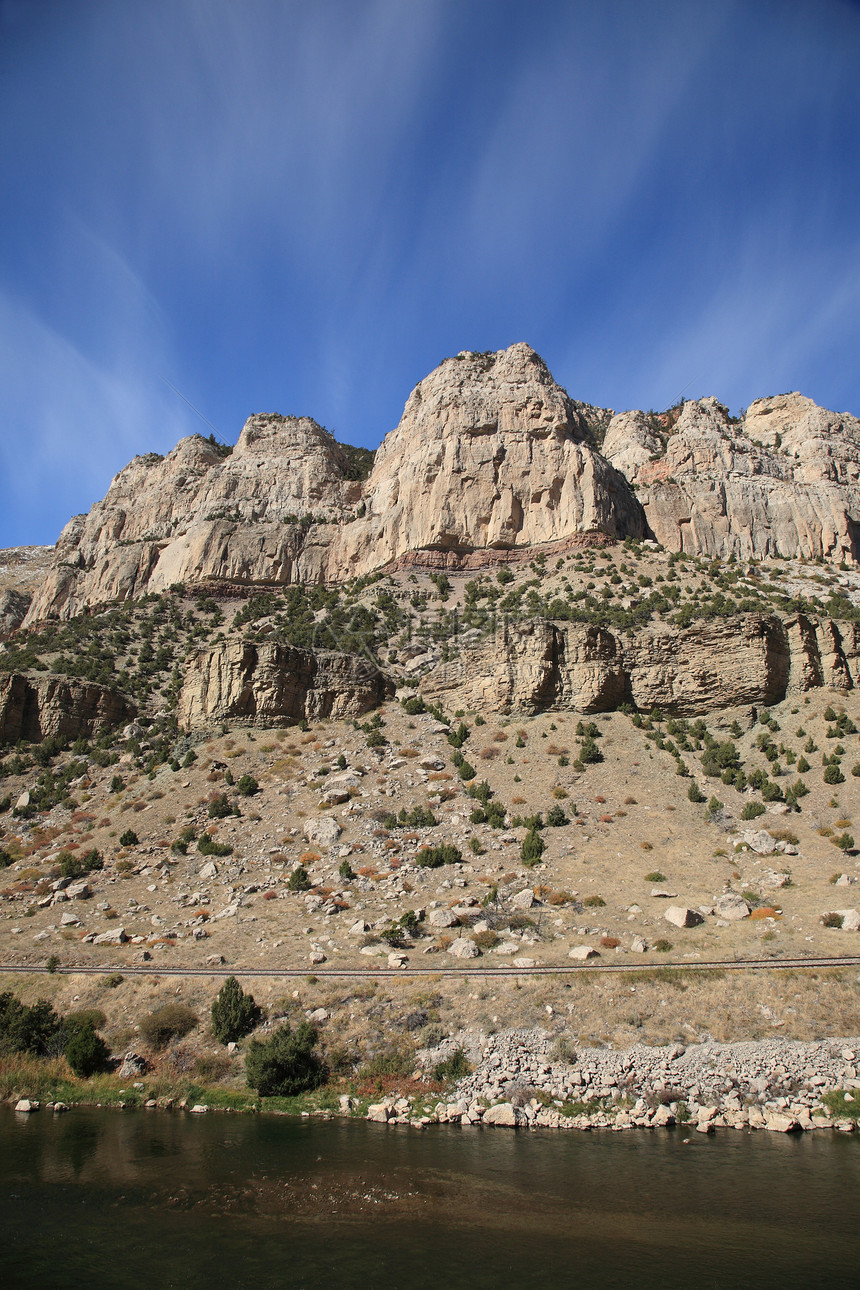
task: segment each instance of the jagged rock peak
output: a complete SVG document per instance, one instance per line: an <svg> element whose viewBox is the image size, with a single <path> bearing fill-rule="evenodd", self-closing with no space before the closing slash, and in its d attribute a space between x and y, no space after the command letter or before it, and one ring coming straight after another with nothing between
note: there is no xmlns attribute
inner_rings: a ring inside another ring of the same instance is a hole
<svg viewBox="0 0 860 1290"><path fill-rule="evenodd" d="M681 409L657 416L640 412L624 412L611 420L602 446L606 457L633 482L653 533L666 548L699 555L746 558L793 557L856 560L860 557L860 421L850 414L827 411L797 392L753 401L742 418L731 418L726 408L714 397L685 402Z"/></svg>
<svg viewBox="0 0 860 1290"><path fill-rule="evenodd" d="M590 532L621 536L645 534L642 512L625 479L591 446L589 429L610 413L574 401L553 379L542 359L528 345L519 343L497 353L467 353L446 360L413 390L397 427L382 441L365 492L366 516L361 525L341 532L332 557L338 576L365 572L414 551L473 551L536 545Z"/></svg>

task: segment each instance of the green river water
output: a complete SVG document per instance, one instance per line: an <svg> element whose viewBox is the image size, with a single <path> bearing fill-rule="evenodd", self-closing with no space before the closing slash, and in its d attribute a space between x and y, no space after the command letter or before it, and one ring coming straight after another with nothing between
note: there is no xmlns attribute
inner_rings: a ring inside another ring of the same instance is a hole
<svg viewBox="0 0 860 1290"><path fill-rule="evenodd" d="M481 1290L485 1287L773 1287L860 1287L860 1138L827 1133L790 1136L723 1132L709 1138L686 1131L561 1133L442 1127L422 1132L349 1121L78 1109L58 1117L44 1111L26 1117L0 1106L0 1284L5 1288L236 1288L296 1287Z"/></svg>

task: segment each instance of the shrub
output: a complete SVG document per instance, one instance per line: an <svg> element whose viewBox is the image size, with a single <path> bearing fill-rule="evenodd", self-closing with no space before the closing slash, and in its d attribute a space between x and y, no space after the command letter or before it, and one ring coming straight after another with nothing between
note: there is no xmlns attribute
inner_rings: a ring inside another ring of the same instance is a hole
<svg viewBox="0 0 860 1290"><path fill-rule="evenodd" d="M214 819L220 819L225 818L233 814L233 809L229 802L226 794L217 794L209 804L208 811L209 818Z"/></svg>
<svg viewBox="0 0 860 1290"><path fill-rule="evenodd" d="M130 829L126 829L119 837L119 845L123 847L128 847L138 845L139 841L138 836L134 830Z"/></svg>
<svg viewBox="0 0 860 1290"><path fill-rule="evenodd" d="M583 765L595 764L603 761L603 755L594 739L589 734L583 741L580 747L578 759Z"/></svg>
<svg viewBox="0 0 860 1290"><path fill-rule="evenodd" d="M200 854L208 856L221 857L225 857L232 854L233 848L227 844L219 844L207 833L203 833L197 841L197 849Z"/></svg>
<svg viewBox="0 0 860 1290"><path fill-rule="evenodd" d="M287 882L288 889L291 891L307 891L311 886L309 875L303 865L299 864L291 873Z"/></svg>
<svg viewBox="0 0 860 1290"><path fill-rule="evenodd" d="M832 785L843 783L845 779L838 764L832 762L825 767L823 778L825 784Z"/></svg>
<svg viewBox="0 0 860 1290"><path fill-rule="evenodd" d="M564 810L560 805L556 804L551 807L546 816L546 824L550 827L561 827L566 825L570 822Z"/></svg>
<svg viewBox="0 0 860 1290"><path fill-rule="evenodd" d="M236 978L232 975L225 982L212 1004L211 1013L213 1033L218 1041L224 1045L239 1040L256 1028L262 1018L262 1011L251 994L245 994Z"/></svg>
<svg viewBox="0 0 860 1290"><path fill-rule="evenodd" d="M410 716L420 715L426 711L426 706L423 700L418 696L411 696L403 701L402 705L406 714Z"/></svg>
<svg viewBox="0 0 860 1290"><path fill-rule="evenodd" d="M340 865L338 871L338 875L342 881L351 881L355 879L355 874L348 860L343 860Z"/></svg>
<svg viewBox="0 0 860 1290"><path fill-rule="evenodd" d="M26 1005L10 992L2 992L0 996L0 1053L28 1052L38 1056L47 1056L60 1051L62 1044L62 1021L47 1000L40 1000L32 1006Z"/></svg>
<svg viewBox="0 0 860 1290"><path fill-rule="evenodd" d="M705 796L701 791L695 781L692 781L689 786L687 792L688 800L693 803L700 804L706 800Z"/></svg>
<svg viewBox="0 0 860 1290"><path fill-rule="evenodd" d="M744 806L741 812L740 818L746 821L754 819L765 813L765 808L764 804L757 801L750 800Z"/></svg>
<svg viewBox="0 0 860 1290"><path fill-rule="evenodd" d="M110 787L109 791L113 794L122 792L124 788L124 782L121 776L117 775L114 775L110 783Z"/></svg>
<svg viewBox="0 0 860 1290"><path fill-rule="evenodd" d="M594 895L587 897L583 902L584 907L591 907L595 908L600 907L605 907L606 902L600 895Z"/></svg>
<svg viewBox="0 0 860 1290"><path fill-rule="evenodd" d="M523 841L521 848L521 861L527 867L533 867L539 863L546 846L542 838L535 828L531 828Z"/></svg>
<svg viewBox="0 0 860 1290"><path fill-rule="evenodd" d="M67 1035L65 1047L65 1056L74 1074L80 1078L88 1078L109 1068L109 1050L105 1042L98 1033L90 1020L76 1021L72 1018L67 1018L65 1024Z"/></svg>
<svg viewBox="0 0 860 1290"><path fill-rule="evenodd" d="M844 852L854 849L854 839L847 831L839 835L830 839L835 846Z"/></svg>
<svg viewBox="0 0 860 1290"><path fill-rule="evenodd" d="M645 882L655 883L662 882L666 880L665 874L657 870L654 870L645 875Z"/></svg>
<svg viewBox="0 0 860 1290"><path fill-rule="evenodd" d="M249 1087L256 1090L261 1097L278 1096L289 1097L318 1087L324 1078L322 1064L313 1050L318 1037L315 1027L305 1021L293 1031L287 1023L280 1026L265 1040L251 1039L245 1061L246 1080Z"/></svg>
<svg viewBox="0 0 860 1290"><path fill-rule="evenodd" d="M259 783L253 775L245 773L241 776L236 785L237 792L242 796L247 797L255 795L259 790Z"/></svg>
<svg viewBox="0 0 860 1290"><path fill-rule="evenodd" d="M470 1074L472 1069L463 1050L459 1048L447 1058L440 1062L434 1067L433 1074L435 1079L441 1082L453 1082L463 1078Z"/></svg>
<svg viewBox="0 0 860 1290"><path fill-rule="evenodd" d="M839 914L834 911L824 915L821 920L824 927L834 929L841 929L843 924L843 915Z"/></svg>
<svg viewBox="0 0 860 1290"><path fill-rule="evenodd" d="M656 952L666 953L671 951L673 947L672 942L663 938L659 938L654 944L654 948Z"/></svg>
<svg viewBox="0 0 860 1290"><path fill-rule="evenodd" d="M103 869L103 860L99 852L94 849L77 857L70 852L63 851L57 859L62 877L76 879L84 877L91 872Z"/></svg>
<svg viewBox="0 0 860 1290"><path fill-rule="evenodd" d="M419 851L416 862L419 866L433 868L445 865L459 863L462 859L462 854L460 850L451 844L447 843L432 847L426 847Z"/></svg>
<svg viewBox="0 0 860 1290"><path fill-rule="evenodd" d="M164 1005L146 1016L140 1024L140 1032L145 1041L154 1049L161 1049L174 1039L181 1038L190 1032L198 1023L197 1015L187 1006L177 1003Z"/></svg>

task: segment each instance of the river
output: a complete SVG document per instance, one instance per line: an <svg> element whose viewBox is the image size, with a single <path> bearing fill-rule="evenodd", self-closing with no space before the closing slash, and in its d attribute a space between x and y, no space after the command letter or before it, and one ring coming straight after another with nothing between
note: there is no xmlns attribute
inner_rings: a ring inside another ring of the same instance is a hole
<svg viewBox="0 0 860 1290"><path fill-rule="evenodd" d="M273 1287L379 1290L594 1286L668 1290L673 1287L856 1287L860 1282L860 1137L821 1132L792 1136L724 1131L711 1138L688 1131L560 1133L444 1127L423 1132L351 1121L84 1109L22 1116L5 1106L0 1108L0 1280L10 1290L146 1287L267 1290Z"/></svg>

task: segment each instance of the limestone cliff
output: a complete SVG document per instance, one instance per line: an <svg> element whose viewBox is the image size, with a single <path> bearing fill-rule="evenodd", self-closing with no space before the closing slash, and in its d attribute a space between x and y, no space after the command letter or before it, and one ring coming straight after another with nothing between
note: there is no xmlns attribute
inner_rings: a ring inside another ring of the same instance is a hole
<svg viewBox="0 0 860 1290"><path fill-rule="evenodd" d="M796 392L753 402L740 421L731 421L726 409L713 398L687 402L676 422L633 411L612 418L602 448L609 460L633 482L656 540L667 548L705 556L756 558L780 556L854 561L860 558L860 421L849 414L829 412Z"/></svg>
<svg viewBox="0 0 860 1290"><path fill-rule="evenodd" d="M136 714L136 708L126 697L111 689L94 683L59 676L43 675L32 676L19 673L0 673L0 744L15 744L18 740L39 741L52 735L66 742L81 737L90 738L105 732Z"/></svg>
<svg viewBox="0 0 860 1290"><path fill-rule="evenodd" d="M250 418L229 457L198 435L184 440L166 457L140 456L115 477L105 498L66 526L57 544L54 563L28 612L27 625L52 617L70 617L91 605L130 598L180 582L261 585L340 580L378 568L397 557L417 550L466 552L529 546L588 533L643 536L643 513L625 479L588 443L589 425L603 413L570 399L527 344L493 354L464 354L445 362L414 389L397 428L384 440L366 484L350 479L347 455L328 433L310 419L263 415Z"/></svg>
<svg viewBox="0 0 860 1290"><path fill-rule="evenodd" d="M525 343L494 354L463 353L446 361L414 389L398 426L381 444L365 493L366 514L361 523L338 530L330 564L330 575L340 578L374 569L409 552L471 552L536 546L579 534L598 533L616 537L645 535L642 512L623 476L589 445L589 421L601 411L574 402L552 378L542 359Z"/></svg>
<svg viewBox="0 0 860 1290"><path fill-rule="evenodd" d="M654 625L629 638L593 625L537 620L503 627L483 644L436 668L422 680L421 693L450 710L457 707L528 713L550 710L588 712L610 711L625 702L682 716L747 704L770 706L793 694L823 685L849 690L860 682L860 625L807 618L749 614L679 629L669 624Z"/></svg>
<svg viewBox="0 0 860 1290"><path fill-rule="evenodd" d="M178 716L181 727L190 730L207 726L217 721L236 719L270 725L307 718L356 717L376 707L394 688L372 663L357 655L327 651L313 651L275 643L254 644L236 641L199 652L188 661L184 684L179 697Z"/></svg>

